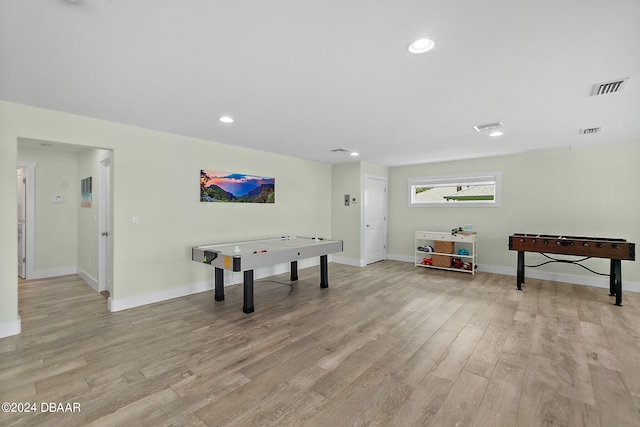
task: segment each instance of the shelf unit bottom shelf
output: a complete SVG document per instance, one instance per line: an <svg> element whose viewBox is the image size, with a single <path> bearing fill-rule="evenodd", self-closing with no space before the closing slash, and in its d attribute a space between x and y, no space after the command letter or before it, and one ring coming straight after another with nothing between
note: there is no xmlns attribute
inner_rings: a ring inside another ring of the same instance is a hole
<svg viewBox="0 0 640 427"><path fill-rule="evenodd" d="M477 265L474 261L474 255L447 254L431 252L423 252L417 251L416 254L415 266L429 268L452 271L463 272L474 274L476 269L477 269ZM448 267L437 265L425 264L423 260L432 258L434 255L439 257L460 258L465 264L469 264L471 267L471 269L464 268Z"/></svg>

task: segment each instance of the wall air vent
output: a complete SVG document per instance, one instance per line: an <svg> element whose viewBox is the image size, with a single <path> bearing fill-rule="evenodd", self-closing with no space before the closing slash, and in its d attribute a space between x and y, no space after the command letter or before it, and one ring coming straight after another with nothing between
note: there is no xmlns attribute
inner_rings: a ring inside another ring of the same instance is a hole
<svg viewBox="0 0 640 427"><path fill-rule="evenodd" d="M580 129L579 132L579 133L584 135L588 134L592 134L599 133L601 129L600 127L595 127L597 128Z"/></svg>
<svg viewBox="0 0 640 427"><path fill-rule="evenodd" d="M612 81L600 83L594 85L592 91L591 96L603 95L608 94L620 92L624 87L630 78L625 78Z"/></svg>
<svg viewBox="0 0 640 427"><path fill-rule="evenodd" d="M500 129L500 128L504 127L503 123L501 122L495 122L497 123L492 123L480 125L476 125L472 127L479 132L490 130Z"/></svg>

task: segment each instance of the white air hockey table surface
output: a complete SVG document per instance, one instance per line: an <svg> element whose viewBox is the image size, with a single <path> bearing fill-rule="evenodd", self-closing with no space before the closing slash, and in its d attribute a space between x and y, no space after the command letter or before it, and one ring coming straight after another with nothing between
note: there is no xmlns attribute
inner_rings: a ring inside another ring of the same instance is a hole
<svg viewBox="0 0 640 427"><path fill-rule="evenodd" d="M287 262L291 262L291 281L297 280L297 260L320 256L321 288L328 288L328 279L327 254L343 251L343 242L339 240L290 236L276 238L200 246L192 248L192 261L209 264L215 268L215 301L224 300L224 279L223 270L244 271L244 301L243 312L248 313L254 312L253 297L253 269Z"/></svg>

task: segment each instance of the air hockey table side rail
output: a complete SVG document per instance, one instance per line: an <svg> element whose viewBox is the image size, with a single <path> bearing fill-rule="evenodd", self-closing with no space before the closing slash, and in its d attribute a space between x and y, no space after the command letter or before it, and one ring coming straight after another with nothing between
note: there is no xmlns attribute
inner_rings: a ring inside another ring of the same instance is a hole
<svg viewBox="0 0 640 427"><path fill-rule="evenodd" d="M244 300L243 313L250 313L254 311L254 289L253 269L287 262L291 263L291 281L298 281L298 260L320 256L320 288L328 288L328 254L343 251L343 241L319 238L287 237L262 240L201 246L192 248L192 261L208 264L214 267L214 296L216 301L224 301L224 269L243 273Z"/></svg>

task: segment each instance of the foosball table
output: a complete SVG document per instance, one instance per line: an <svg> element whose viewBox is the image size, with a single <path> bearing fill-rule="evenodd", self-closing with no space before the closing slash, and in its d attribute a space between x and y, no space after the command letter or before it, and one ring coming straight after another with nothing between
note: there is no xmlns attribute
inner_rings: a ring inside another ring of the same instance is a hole
<svg viewBox="0 0 640 427"><path fill-rule="evenodd" d="M509 237L509 249L517 252L517 289L522 290L522 284L525 280L525 267L537 267L554 262L575 264L595 274L609 276L610 288L610 295L616 297L615 305L622 306L622 285L621 260L635 261L635 244L619 238L603 238L534 234L515 233ZM610 269L609 274L599 273L580 263L591 258L604 258L610 260ZM538 252L549 260L536 265L525 266L525 252ZM558 259L547 254L571 255L581 257L580 259Z"/></svg>

